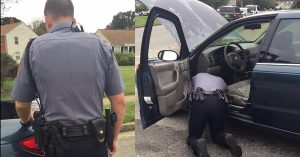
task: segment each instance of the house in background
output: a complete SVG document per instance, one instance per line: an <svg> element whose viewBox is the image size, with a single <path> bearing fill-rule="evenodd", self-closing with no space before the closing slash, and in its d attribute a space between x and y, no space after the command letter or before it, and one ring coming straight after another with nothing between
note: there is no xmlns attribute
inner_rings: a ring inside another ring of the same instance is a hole
<svg viewBox="0 0 300 157"><path fill-rule="evenodd" d="M29 40L38 36L33 32L26 24L22 22L17 22L19 23L13 23L1 26L1 53L6 53L12 57L18 63L20 63L21 57L22 57L26 46Z"/></svg>
<svg viewBox="0 0 300 157"><path fill-rule="evenodd" d="M95 34L99 37L101 38L112 47L112 51L115 53L135 53L135 31L133 30L114 30L102 29L98 29L96 33Z"/></svg>

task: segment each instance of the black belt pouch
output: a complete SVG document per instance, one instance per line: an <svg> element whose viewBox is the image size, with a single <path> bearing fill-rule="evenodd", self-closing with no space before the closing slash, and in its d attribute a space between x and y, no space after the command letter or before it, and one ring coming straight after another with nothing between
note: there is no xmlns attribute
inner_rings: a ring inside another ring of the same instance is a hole
<svg viewBox="0 0 300 157"><path fill-rule="evenodd" d="M91 129L92 135L96 138L98 143L103 144L105 140L105 132L106 124L106 120L102 118L97 118L89 121L89 125Z"/></svg>

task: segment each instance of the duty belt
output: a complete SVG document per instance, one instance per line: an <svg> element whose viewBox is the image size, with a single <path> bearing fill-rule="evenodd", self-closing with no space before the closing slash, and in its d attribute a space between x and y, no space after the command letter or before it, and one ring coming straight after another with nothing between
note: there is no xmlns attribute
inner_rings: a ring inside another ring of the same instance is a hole
<svg viewBox="0 0 300 157"><path fill-rule="evenodd" d="M59 131L63 138L64 137L76 137L87 136L91 135L91 132L88 126L89 125L81 125L77 126L64 126L60 127Z"/></svg>

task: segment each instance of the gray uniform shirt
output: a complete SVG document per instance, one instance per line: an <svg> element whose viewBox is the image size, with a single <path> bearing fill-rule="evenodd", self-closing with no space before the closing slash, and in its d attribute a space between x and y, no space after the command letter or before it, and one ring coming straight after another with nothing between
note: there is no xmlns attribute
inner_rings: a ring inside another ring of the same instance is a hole
<svg viewBox="0 0 300 157"><path fill-rule="evenodd" d="M108 96L112 96L124 92L124 85L115 59L110 47L106 45L103 41L94 35L82 32L72 32L70 24L62 23L55 26L50 32L35 39L30 48L30 62L37 87L38 88L45 113L46 121L58 120L68 126L72 125L85 124L89 120L101 116L103 105L103 101L104 91ZM29 82L23 60L19 67L17 76L12 93L13 100L28 102L34 100L33 85Z"/></svg>
<svg viewBox="0 0 300 157"><path fill-rule="evenodd" d="M204 91L206 94L210 94L217 89L224 90L226 89L226 84L222 78L220 77L215 76L207 73L198 73L197 75L193 77L194 89L198 88L196 87L201 87Z"/></svg>

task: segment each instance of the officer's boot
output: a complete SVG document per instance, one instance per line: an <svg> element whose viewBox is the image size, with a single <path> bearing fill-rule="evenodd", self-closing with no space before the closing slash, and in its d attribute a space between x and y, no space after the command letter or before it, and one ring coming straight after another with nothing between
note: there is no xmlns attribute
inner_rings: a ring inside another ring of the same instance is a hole
<svg viewBox="0 0 300 157"><path fill-rule="evenodd" d="M192 140L191 139L188 143L191 147L193 151L197 156L198 157L210 157L207 151L207 149L205 139L201 138L197 140L196 139Z"/></svg>
<svg viewBox="0 0 300 157"><path fill-rule="evenodd" d="M240 146L239 146L237 142L234 138L232 134L226 133L225 136L225 142L228 147L229 148L231 153L233 157L241 157L242 155L242 150Z"/></svg>

